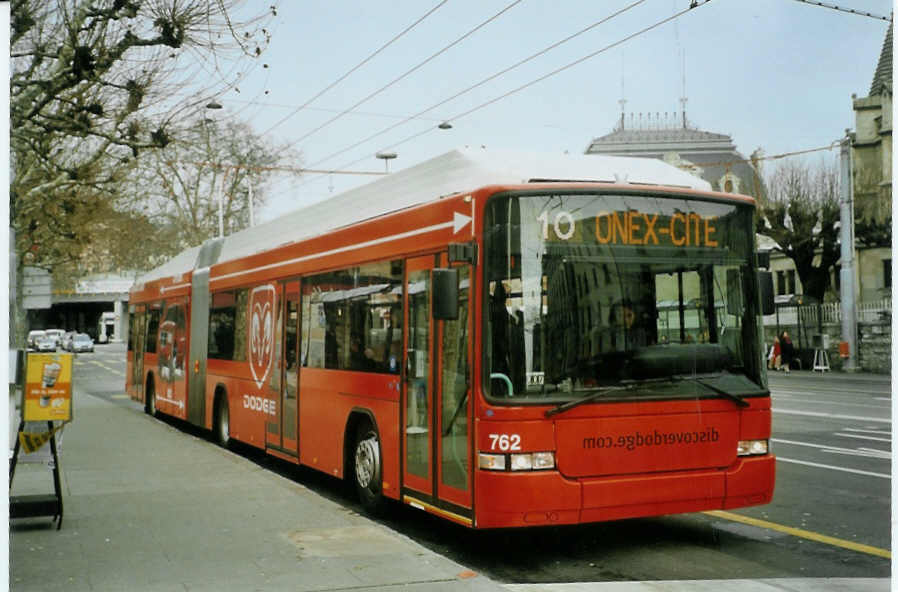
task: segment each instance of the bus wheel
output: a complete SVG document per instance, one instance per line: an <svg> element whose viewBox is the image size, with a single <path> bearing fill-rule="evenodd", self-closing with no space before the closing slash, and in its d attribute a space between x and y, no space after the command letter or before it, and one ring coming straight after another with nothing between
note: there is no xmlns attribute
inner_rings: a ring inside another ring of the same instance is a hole
<svg viewBox="0 0 898 592"><path fill-rule="evenodd" d="M151 377L147 382L145 393L145 413L151 416L156 416L155 395L154 383Z"/></svg>
<svg viewBox="0 0 898 592"><path fill-rule="evenodd" d="M370 423L366 422L359 425L356 435L354 450L354 475L357 492L363 507L370 513L377 513L382 512L385 502L382 490L382 468L379 438Z"/></svg>
<svg viewBox="0 0 898 592"><path fill-rule="evenodd" d="M215 416L214 427L216 441L223 447L227 448L230 444L229 423L229 410L226 396L221 396L217 401L215 408Z"/></svg>

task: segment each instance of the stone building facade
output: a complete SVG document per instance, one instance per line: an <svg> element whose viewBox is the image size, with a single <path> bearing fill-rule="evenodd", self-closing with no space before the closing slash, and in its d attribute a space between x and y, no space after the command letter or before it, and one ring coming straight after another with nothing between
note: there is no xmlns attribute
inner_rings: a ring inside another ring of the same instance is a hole
<svg viewBox="0 0 898 592"><path fill-rule="evenodd" d="M865 245L858 237L858 269L859 301L891 298L891 234L889 230L892 212L892 55L893 27L890 22L872 81L868 97L852 96L855 119L855 128L852 138L853 181L856 225L879 226L888 236L887 242L880 241Z"/></svg>

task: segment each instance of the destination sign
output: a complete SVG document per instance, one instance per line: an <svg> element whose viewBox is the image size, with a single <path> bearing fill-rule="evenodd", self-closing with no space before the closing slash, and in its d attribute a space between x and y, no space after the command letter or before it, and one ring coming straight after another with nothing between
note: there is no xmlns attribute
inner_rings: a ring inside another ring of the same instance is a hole
<svg viewBox="0 0 898 592"><path fill-rule="evenodd" d="M596 216L595 237L601 244L648 245L671 244L675 246L689 246L718 247L716 236L716 216L706 218L694 213L686 214L677 213L671 216L664 216L633 211L600 214Z"/></svg>
<svg viewBox="0 0 898 592"><path fill-rule="evenodd" d="M603 212L591 217L577 219L569 212L562 210L551 216L544 210L536 219L541 224L543 240L557 240L577 242L592 242L593 238L598 244L615 245L695 247L719 248L718 216L702 216L696 213L676 213L671 215L641 212L636 210Z"/></svg>

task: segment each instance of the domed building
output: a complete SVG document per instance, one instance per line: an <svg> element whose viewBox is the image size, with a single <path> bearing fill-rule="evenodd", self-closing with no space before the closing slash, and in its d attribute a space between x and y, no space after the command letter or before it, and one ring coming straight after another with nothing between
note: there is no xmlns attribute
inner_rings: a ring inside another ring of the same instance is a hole
<svg viewBox="0 0 898 592"><path fill-rule="evenodd" d="M689 172L709 182L714 190L749 195L760 199L765 195L763 183L758 171L751 161L737 151L732 139L729 135L700 130L689 124L684 111L682 114L668 113L621 115L620 119L612 132L592 140L586 150L585 154L595 154L642 157L660 159ZM754 158L759 157L759 151L755 151Z"/></svg>

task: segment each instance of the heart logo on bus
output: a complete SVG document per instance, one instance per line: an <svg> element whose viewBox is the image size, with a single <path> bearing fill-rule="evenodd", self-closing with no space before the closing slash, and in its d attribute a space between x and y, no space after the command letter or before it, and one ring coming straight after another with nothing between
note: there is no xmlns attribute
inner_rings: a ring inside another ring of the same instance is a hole
<svg viewBox="0 0 898 592"><path fill-rule="evenodd" d="M249 355L250 366L253 377L258 387L261 388L267 378L272 366L273 356L274 319L275 301L275 288L272 284L255 288L252 292L250 298L250 332Z"/></svg>

